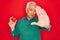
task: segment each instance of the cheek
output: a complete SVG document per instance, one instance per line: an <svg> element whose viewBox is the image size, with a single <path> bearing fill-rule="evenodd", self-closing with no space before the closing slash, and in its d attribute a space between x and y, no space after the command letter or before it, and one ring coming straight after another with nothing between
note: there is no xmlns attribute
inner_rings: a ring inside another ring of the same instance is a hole
<svg viewBox="0 0 60 40"><path fill-rule="evenodd" d="M33 12L29 11L27 12L31 14Z"/></svg>
<svg viewBox="0 0 60 40"><path fill-rule="evenodd" d="M35 11L33 14L35 15Z"/></svg>
<svg viewBox="0 0 60 40"><path fill-rule="evenodd" d="M28 17L30 14L28 10L27 13Z"/></svg>
<svg viewBox="0 0 60 40"><path fill-rule="evenodd" d="M31 11L27 10L27 13L31 13Z"/></svg>
<svg viewBox="0 0 60 40"><path fill-rule="evenodd" d="M35 14L35 12L28 11L27 14L29 16L34 16Z"/></svg>

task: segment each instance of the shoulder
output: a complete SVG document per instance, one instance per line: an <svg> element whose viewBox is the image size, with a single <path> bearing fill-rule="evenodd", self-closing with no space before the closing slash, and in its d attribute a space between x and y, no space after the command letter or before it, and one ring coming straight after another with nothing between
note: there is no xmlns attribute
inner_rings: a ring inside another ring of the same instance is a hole
<svg viewBox="0 0 60 40"><path fill-rule="evenodd" d="M18 20L17 23L20 23L25 20L25 16L24 18Z"/></svg>

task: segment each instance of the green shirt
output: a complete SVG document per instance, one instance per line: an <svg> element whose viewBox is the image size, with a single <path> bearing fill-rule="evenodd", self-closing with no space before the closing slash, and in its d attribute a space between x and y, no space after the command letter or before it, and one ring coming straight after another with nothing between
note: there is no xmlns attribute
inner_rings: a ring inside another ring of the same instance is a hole
<svg viewBox="0 0 60 40"><path fill-rule="evenodd" d="M48 31L50 28L45 29L47 28L42 28L36 25L31 25L32 22L37 22L39 20L36 18L34 18L30 20L27 19L27 17L24 18L18 21L15 28L12 32L12 34L15 38L16 37L19 35L20 36L20 40L41 40L40 33L40 29L42 29L46 31Z"/></svg>

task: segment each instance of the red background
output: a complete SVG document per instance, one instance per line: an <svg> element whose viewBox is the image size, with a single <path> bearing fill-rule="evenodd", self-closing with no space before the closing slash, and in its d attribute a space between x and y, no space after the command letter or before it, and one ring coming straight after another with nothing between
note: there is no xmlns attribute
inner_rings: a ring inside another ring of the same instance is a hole
<svg viewBox="0 0 60 40"><path fill-rule="evenodd" d="M26 17L25 8L26 4L28 1L32 1L30 0L0 0L0 10L1 8L0 13L0 40L18 40L19 38L20 37L15 38L11 35L11 31L9 25L8 27L9 18L10 16L14 16L14 17L18 19L16 20L18 20L24 17L25 15ZM40 6L45 9L47 13L49 16L51 23L52 27L50 31L48 32L44 32L46 31L41 30L41 34L42 40L60 40L60 24L59 26L60 22L60 13L59 15L60 11L59 13L60 9L59 11L60 7L60 1L58 0L32 0L34 1Z"/></svg>

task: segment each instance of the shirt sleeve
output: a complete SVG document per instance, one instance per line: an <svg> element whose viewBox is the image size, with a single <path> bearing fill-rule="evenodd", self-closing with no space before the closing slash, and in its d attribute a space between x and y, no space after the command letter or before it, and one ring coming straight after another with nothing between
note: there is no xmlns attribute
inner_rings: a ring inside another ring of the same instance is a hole
<svg viewBox="0 0 60 40"><path fill-rule="evenodd" d="M16 25L14 30L10 32L12 33L13 37L17 37L19 34L19 29L18 29L20 25L19 26L20 22L18 21Z"/></svg>
<svg viewBox="0 0 60 40"><path fill-rule="evenodd" d="M41 27L41 29L47 31L47 32L50 31L51 27L51 25L49 25L48 28Z"/></svg>

